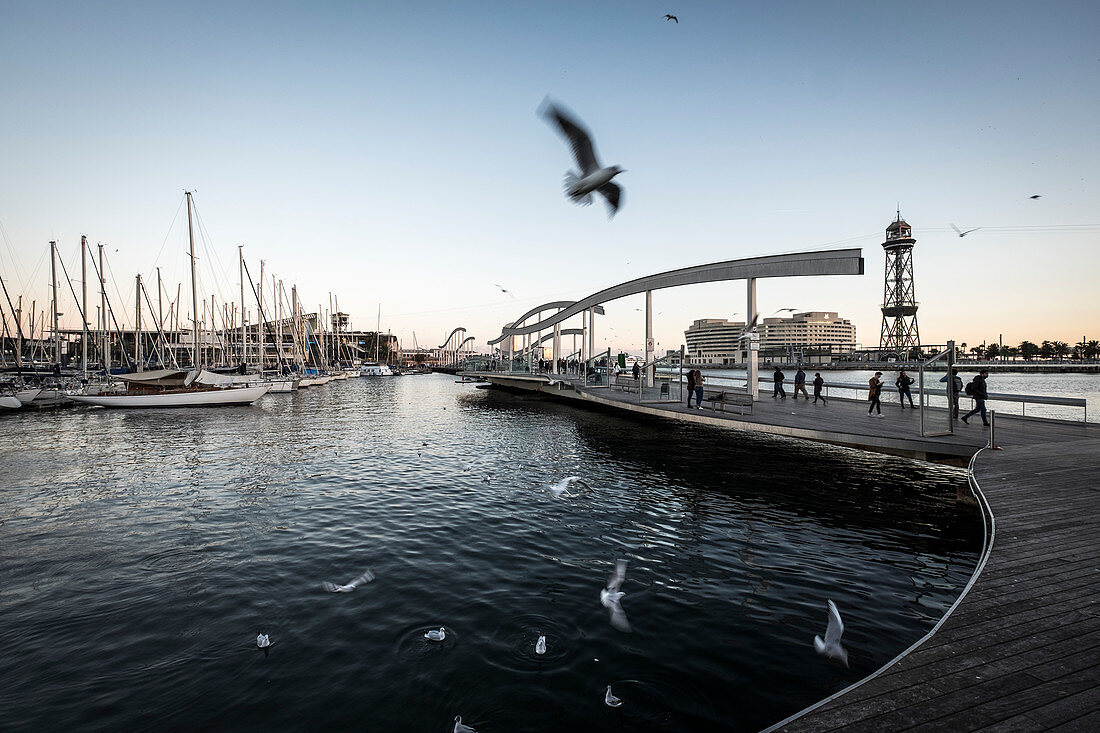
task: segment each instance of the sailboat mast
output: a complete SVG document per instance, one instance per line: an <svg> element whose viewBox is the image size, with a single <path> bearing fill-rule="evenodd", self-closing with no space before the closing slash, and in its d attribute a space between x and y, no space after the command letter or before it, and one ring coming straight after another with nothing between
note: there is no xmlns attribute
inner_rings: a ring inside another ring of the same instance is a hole
<svg viewBox="0 0 1100 733"><path fill-rule="evenodd" d="M196 265L194 249L194 242L192 216L192 192L185 192L187 201L189 242L190 248L192 289L193 301L193 337L192 368L199 369L199 342L198 338L199 320L196 275Z"/></svg>
<svg viewBox="0 0 1100 733"><path fill-rule="evenodd" d="M109 375L111 358L111 351L110 330L108 326L108 313L106 296L103 245L101 242L98 246L99 263L99 267L98 271L101 288L101 303L102 325L103 347L103 360L105 373Z"/></svg>
<svg viewBox="0 0 1100 733"><path fill-rule="evenodd" d="M87 281L86 259L87 247L86 236L82 234L81 239L82 271L82 306L83 316L82 320L83 324L82 333L82 364L83 378L87 381L88 369L87 365L88 355L88 324Z"/></svg>
<svg viewBox="0 0 1100 733"><path fill-rule="evenodd" d="M380 365L379 356L380 325L380 302L378 308L376 324L375 345L375 363Z"/></svg>
<svg viewBox="0 0 1100 733"><path fill-rule="evenodd" d="M241 349L241 362L247 364L247 338L244 315L245 311L244 265L243 260L243 245L238 245L239 259L239 270L240 286L241 308L242 313L240 337Z"/></svg>
<svg viewBox="0 0 1100 733"><path fill-rule="evenodd" d="M137 363L137 372L143 372L143 347L141 335L142 322L141 319L141 302L142 284L141 275L137 273L136 278L135 303L135 359Z"/></svg>
<svg viewBox="0 0 1100 733"><path fill-rule="evenodd" d="M61 363L60 334L58 327L58 304L57 287L56 264L56 241L50 241L51 265L52 297L52 325L54 337L54 359L59 368Z"/></svg>
<svg viewBox="0 0 1100 733"><path fill-rule="evenodd" d="M264 326L263 303L263 289L265 262L261 259L260 266L260 272L258 281L258 286L254 286L257 302L257 333L258 351L257 355L258 363L258 368L262 376L264 365L266 348Z"/></svg>

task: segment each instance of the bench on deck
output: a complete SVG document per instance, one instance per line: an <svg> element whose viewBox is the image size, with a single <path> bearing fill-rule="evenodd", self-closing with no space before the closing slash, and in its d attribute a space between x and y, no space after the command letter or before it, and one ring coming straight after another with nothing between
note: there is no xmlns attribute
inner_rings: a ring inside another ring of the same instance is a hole
<svg viewBox="0 0 1100 733"><path fill-rule="evenodd" d="M728 389L704 389L703 395L700 406L704 406L709 403L711 409L724 411L727 404L740 408L740 414L753 414L753 397L746 390Z"/></svg>
<svg viewBox="0 0 1100 733"><path fill-rule="evenodd" d="M641 379L634 379L632 375L628 374L620 374L615 376L613 386L624 390L625 391L639 391L642 383Z"/></svg>

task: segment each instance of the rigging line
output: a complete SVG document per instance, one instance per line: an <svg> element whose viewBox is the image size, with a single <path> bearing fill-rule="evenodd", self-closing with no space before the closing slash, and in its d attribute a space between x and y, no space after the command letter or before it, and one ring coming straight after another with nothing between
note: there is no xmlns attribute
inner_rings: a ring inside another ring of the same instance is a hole
<svg viewBox="0 0 1100 733"><path fill-rule="evenodd" d="M124 298L119 290L111 268L110 261L109 259L105 259L105 268L111 276L111 282L119 299L119 303L129 303L130 290L127 291L127 296ZM125 317L122 324L126 324Z"/></svg>
<svg viewBox="0 0 1100 733"><path fill-rule="evenodd" d="M241 260L254 296L256 300L259 317L258 336L261 341L261 362L260 366L262 371L263 355L266 343L259 332L263 324L268 321L264 313L255 284L252 279L246 261ZM283 359L281 354L281 350L277 345L276 350L280 366L283 366ZM272 332L272 341L275 342L275 334ZM266 324L269 326L267 330L271 330L270 322ZM245 307L242 302L242 309Z"/></svg>
<svg viewBox="0 0 1100 733"><path fill-rule="evenodd" d="M216 250L193 197L192 204L200 236L200 241L204 253L208 255L209 268L213 281L213 285L217 290L217 294L222 297L223 302L229 302L232 298L227 298L220 283L227 283L232 282L217 254ZM218 273L214 268L215 262L221 271L222 280L218 280Z"/></svg>
<svg viewBox="0 0 1100 733"><path fill-rule="evenodd" d="M95 333L88 322L85 314L80 306L79 300L72 285L72 280L70 279L62 257L57 257L61 265L65 279L69 284L70 290L73 295L76 307L81 316L82 324L89 334ZM97 357L99 354L99 338L93 338L93 342Z"/></svg>
<svg viewBox="0 0 1100 733"><path fill-rule="evenodd" d="M163 368L164 362L164 356L163 352L167 351L175 368L180 369L176 360L173 349L168 348L167 339L162 330L161 325L157 319L153 319L156 323L157 327L158 339L157 343L163 347L158 350L157 345L144 364L152 364L153 353L157 354L159 358L159 362ZM153 307L143 281L141 289L150 312L154 311Z"/></svg>
<svg viewBox="0 0 1100 733"><path fill-rule="evenodd" d="M146 273L147 275L151 276L155 270L156 266L159 261L168 241L180 212L186 199L186 196L182 196L176 210L165 236L154 260L153 265L153 270Z"/></svg>
<svg viewBox="0 0 1100 733"><path fill-rule="evenodd" d="M0 220L0 232L6 245L5 249L12 264L15 276L20 288L19 292L26 292L25 284L22 281L25 276L14 254L14 249L8 236L2 220Z"/></svg>
<svg viewBox="0 0 1100 733"><path fill-rule="evenodd" d="M115 331L119 338L120 346L123 342L123 338L122 331L115 316L109 299L105 297L108 313L115 326ZM89 259L101 283L103 278L93 257ZM132 363L125 349L123 347L121 350L123 357L126 361L128 369L132 367Z"/></svg>

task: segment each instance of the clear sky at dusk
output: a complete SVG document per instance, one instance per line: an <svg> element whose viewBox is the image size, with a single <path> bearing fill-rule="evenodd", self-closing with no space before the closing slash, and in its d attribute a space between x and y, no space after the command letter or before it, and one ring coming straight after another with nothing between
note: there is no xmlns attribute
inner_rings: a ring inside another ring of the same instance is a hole
<svg viewBox="0 0 1100 733"><path fill-rule="evenodd" d="M760 309L835 310L855 323L863 345L877 344L881 316L884 231L899 204L917 239L914 255L921 334L926 343L957 341L1100 338L1100 2L757 3L634 2L371 3L0 3L0 272L14 295L47 300L48 240L57 239L71 277L79 278L79 236L106 244L119 312L132 313L134 274L189 285L182 189L193 189L207 237L199 255L204 293L236 298L236 245L243 244L255 278L259 262L301 291L308 311L335 294L358 328L374 328L376 308L404 344L438 345L454 326L465 326L482 347L508 321L543 301L576 299L623 280L698 263L810 249L863 247L866 275L759 282ZM534 113L546 94L568 106L591 128L603 163L622 165L623 208L609 221L601 202L583 209L564 199L560 180L573 163L563 141ZM659 348L677 348L693 319L745 317L743 282L654 293ZM612 302L596 328L600 345L637 350L642 342L641 296ZM960 240L949 225L981 229ZM70 302L64 321L78 325Z"/></svg>

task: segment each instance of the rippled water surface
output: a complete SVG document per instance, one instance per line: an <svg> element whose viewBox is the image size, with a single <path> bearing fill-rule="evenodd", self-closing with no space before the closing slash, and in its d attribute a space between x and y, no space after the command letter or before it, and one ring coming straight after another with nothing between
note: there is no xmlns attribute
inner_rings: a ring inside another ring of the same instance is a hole
<svg viewBox="0 0 1100 733"><path fill-rule="evenodd" d="M446 731L457 713L480 731L557 730L757 730L869 673L925 633L955 598L974 567L981 529L974 514L954 503L963 472L880 456L653 419L635 419L461 385L442 375L339 382L289 395L267 395L252 408L128 411L82 409L4 414L0 420L0 724L7 729L341 729ZM845 619L851 669L817 656L810 640L824 629L826 598L834 599ZM622 602L634 632L612 629L598 595L618 557L630 560ZM321 581L346 582L371 567L378 579L349 593L327 593ZM571 474L584 477L589 486L555 499L546 486ZM613 711L602 703L608 683L625 704ZM424 631L443 625L448 633L441 645L424 640ZM267 654L255 646L261 631L274 641ZM540 632L549 640L545 656L533 653Z"/></svg>

